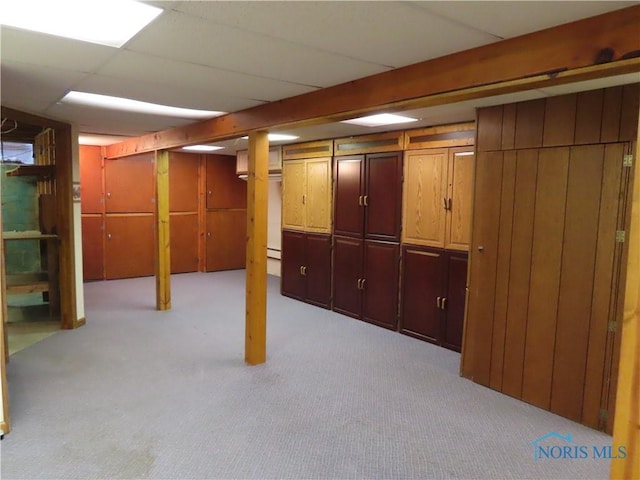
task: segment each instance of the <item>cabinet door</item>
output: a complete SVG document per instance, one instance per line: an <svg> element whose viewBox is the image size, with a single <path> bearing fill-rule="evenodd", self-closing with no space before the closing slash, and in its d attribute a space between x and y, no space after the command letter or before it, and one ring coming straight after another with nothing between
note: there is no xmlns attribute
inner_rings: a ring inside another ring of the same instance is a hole
<svg viewBox="0 0 640 480"><path fill-rule="evenodd" d="M338 237L334 235L333 266L333 310L348 315L360 318L362 309L361 303L361 291L358 287L363 275L362 263L363 261L363 242L361 239Z"/></svg>
<svg viewBox="0 0 640 480"><path fill-rule="evenodd" d="M473 189L473 179L475 160L473 149L468 147L451 148L449 152L448 169L448 206L446 227L445 248L464 251L468 251L471 234L471 208Z"/></svg>
<svg viewBox="0 0 640 480"><path fill-rule="evenodd" d="M171 266L171 273L177 273L194 272L198 271L198 214L170 214L170 244Z"/></svg>
<svg viewBox="0 0 640 480"><path fill-rule="evenodd" d="M103 209L104 195L103 197L102 168L102 160L101 147L80 145L79 148L79 161L81 194L81 207L82 213L101 213Z"/></svg>
<svg viewBox="0 0 640 480"><path fill-rule="evenodd" d="M199 183L200 155L190 153L174 152L170 152L169 163L169 199L171 212L197 212L198 208L199 192Z"/></svg>
<svg viewBox="0 0 640 480"><path fill-rule="evenodd" d="M446 286L445 320L442 341L442 345L447 348L457 351L461 351L464 317L466 294L467 264L467 256L463 254L448 253L446 261L447 265Z"/></svg>
<svg viewBox="0 0 640 480"><path fill-rule="evenodd" d="M282 231L281 274L281 288L282 294L301 300L304 300L306 292L305 285L306 284L302 269L305 265L305 234L300 232Z"/></svg>
<svg viewBox="0 0 640 480"><path fill-rule="evenodd" d="M305 209L305 230L312 232L325 233L330 233L331 229L331 158L322 158L305 160L306 186Z"/></svg>
<svg viewBox="0 0 640 480"><path fill-rule="evenodd" d="M223 155L206 155L206 199L208 209L224 209L228 208L241 209L246 209L247 205L247 182L241 179L236 175L235 166L235 157Z"/></svg>
<svg viewBox="0 0 640 480"><path fill-rule="evenodd" d="M362 286L364 294L362 313L363 320L386 328L395 330L397 325L398 303L399 261L399 244L365 240L364 245L364 282Z"/></svg>
<svg viewBox="0 0 640 480"><path fill-rule="evenodd" d="M154 255L155 249L154 226L154 215L106 215L105 275L107 279L113 279L135 277L150 276L154 274Z"/></svg>
<svg viewBox="0 0 640 480"><path fill-rule="evenodd" d="M92 216L82 215L82 244L83 266L83 277L84 281L95 280L103 280L104 276L104 238L103 217L98 215Z"/></svg>
<svg viewBox="0 0 640 480"><path fill-rule="evenodd" d="M364 220L363 192L364 156L359 154L358 156L338 157L335 162L335 179L334 234L339 235L358 237L362 237L363 233Z"/></svg>
<svg viewBox="0 0 640 480"><path fill-rule="evenodd" d="M432 250L410 246L403 246L402 306L400 332L408 334L435 343L439 343L441 335L441 324L442 312L439 307L438 297L442 299L445 295L443 278L445 262L442 251Z"/></svg>
<svg viewBox="0 0 640 480"><path fill-rule="evenodd" d="M443 247L445 238L445 208L447 164L447 149L429 149L425 150L407 151L405 155L404 177L405 181L403 201L403 242L418 245L423 245L435 247Z"/></svg>
<svg viewBox="0 0 640 480"><path fill-rule="evenodd" d="M366 238L393 241L399 241L401 217L402 165L402 158L401 153L388 153L367 155L366 174L366 196L364 200L366 213L365 229L364 234Z"/></svg>
<svg viewBox="0 0 640 480"><path fill-rule="evenodd" d="M212 271L238 269L245 269L246 255L246 210L221 210L207 212L207 235L206 240L207 244L206 271Z"/></svg>
<svg viewBox="0 0 640 480"><path fill-rule="evenodd" d="M114 160L105 160L106 213L153 213L155 209L155 196L154 159L153 153L148 154L142 154Z"/></svg>
<svg viewBox="0 0 640 480"><path fill-rule="evenodd" d="M331 240L329 235L316 235L308 234L306 237L305 260L306 300L310 303L327 308L329 308L331 292Z"/></svg>
<svg viewBox="0 0 640 480"><path fill-rule="evenodd" d="M282 229L304 230L305 222L304 202L305 190L305 164L304 160L292 160L284 162L282 176Z"/></svg>

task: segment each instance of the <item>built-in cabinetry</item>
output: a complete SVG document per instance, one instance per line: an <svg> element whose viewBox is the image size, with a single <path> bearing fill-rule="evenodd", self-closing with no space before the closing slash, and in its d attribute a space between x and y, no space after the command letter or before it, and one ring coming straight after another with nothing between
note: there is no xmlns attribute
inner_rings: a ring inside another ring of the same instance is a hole
<svg viewBox="0 0 640 480"><path fill-rule="evenodd" d="M461 351L464 315L467 269L467 253L410 245L404 245L402 252L402 278L400 332L458 351Z"/></svg>
<svg viewBox="0 0 640 480"><path fill-rule="evenodd" d="M331 298L331 236L293 231L283 231L282 236L282 294L329 309Z"/></svg>
<svg viewBox="0 0 640 480"><path fill-rule="evenodd" d="M333 310L349 315L386 328L396 329L398 312L399 249L402 180L402 154L398 152L379 153L339 156L335 158L334 250L333 255Z"/></svg>
<svg viewBox="0 0 640 480"><path fill-rule="evenodd" d="M328 309L331 304L331 282L332 172L333 141L320 141L284 146L283 151L282 180L282 225L281 290L282 294Z"/></svg>
<svg viewBox="0 0 640 480"><path fill-rule="evenodd" d="M405 151L405 175L402 242L407 243L463 251L468 250L471 230L471 204L473 181L474 155L473 146L463 147L413 150Z"/></svg>

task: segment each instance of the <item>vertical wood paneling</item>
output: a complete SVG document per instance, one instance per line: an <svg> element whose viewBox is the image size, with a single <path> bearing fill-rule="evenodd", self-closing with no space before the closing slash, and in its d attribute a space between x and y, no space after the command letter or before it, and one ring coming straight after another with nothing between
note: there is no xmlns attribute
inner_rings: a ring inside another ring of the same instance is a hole
<svg viewBox="0 0 640 480"><path fill-rule="evenodd" d="M515 149L538 148L542 146L545 108L545 99L538 99L519 103L517 104L515 142Z"/></svg>
<svg viewBox="0 0 640 480"><path fill-rule="evenodd" d="M621 141L636 141L638 134L638 113L640 105L640 84L635 84L631 85L624 85L622 93L622 107L621 111L619 139Z"/></svg>
<svg viewBox="0 0 640 480"><path fill-rule="evenodd" d="M495 106L477 109L477 151L492 151L501 149L502 139L502 130L503 106Z"/></svg>
<svg viewBox="0 0 640 480"><path fill-rule="evenodd" d="M569 169L563 253L553 373L551 401L551 411L576 421L581 421L589 328L594 277L594 268L598 227L598 218L602 176L604 147L600 146L572 147Z"/></svg>
<svg viewBox="0 0 640 480"><path fill-rule="evenodd" d="M546 103L544 121L543 147L563 146L572 144L575 132L576 118L576 110L577 94L563 95L547 98Z"/></svg>
<svg viewBox="0 0 640 480"><path fill-rule="evenodd" d="M622 164L624 144L614 144L605 146L604 164L600 205L593 294L591 306L591 320L589 326L589 334L582 417L582 422L593 428L599 428L599 411L601 407L607 334L608 322L614 320L614 311L612 307L612 293L614 289L614 262L616 246L615 238L620 200Z"/></svg>
<svg viewBox="0 0 640 480"><path fill-rule="evenodd" d="M602 143L612 142L616 142L619 140L620 124L622 105L622 86L618 86L616 87L608 88L604 90L603 109L601 131L600 137Z"/></svg>
<svg viewBox="0 0 640 480"><path fill-rule="evenodd" d="M503 105L502 133L501 150L512 150L515 146L516 113L516 104Z"/></svg>
<svg viewBox="0 0 640 480"><path fill-rule="evenodd" d="M569 158L569 148L542 149L539 156L531 265L531 274L523 376L522 399L545 409L549 408L551 393L551 377L553 369L553 360L561 266Z"/></svg>
<svg viewBox="0 0 640 480"><path fill-rule="evenodd" d="M409 151L405 153L405 180L403 217L404 215L403 242L436 247L443 247L445 236L445 213L443 203L446 193L446 187L447 149L442 149Z"/></svg>
<svg viewBox="0 0 640 480"><path fill-rule="evenodd" d="M496 268L494 319L492 342L490 387L498 390L502 390L502 382L508 299L512 236L516 167L517 155L515 151L504 152L504 163L502 177L502 184L499 228L498 239L498 252Z"/></svg>
<svg viewBox="0 0 640 480"><path fill-rule="evenodd" d="M538 150L525 150L517 152L517 162L513 229L511 251L511 261L509 278L510 285L508 298L502 392L517 397L521 396L525 340L530 282L531 257L537 172Z"/></svg>
<svg viewBox="0 0 640 480"><path fill-rule="evenodd" d="M491 343L493 324L496 266L498 254L498 237L500 214L500 196L495 194L501 190L503 157L503 152L480 152L477 159L475 185L473 238L471 252L473 259L470 272L467 322L465 336L465 353L463 357L462 372L464 376L484 385L489 385L490 375Z"/></svg>
<svg viewBox="0 0 640 480"><path fill-rule="evenodd" d="M602 89L577 93L576 122L574 144L578 145L585 144L592 144L600 142L600 136L602 119L603 101L604 94Z"/></svg>

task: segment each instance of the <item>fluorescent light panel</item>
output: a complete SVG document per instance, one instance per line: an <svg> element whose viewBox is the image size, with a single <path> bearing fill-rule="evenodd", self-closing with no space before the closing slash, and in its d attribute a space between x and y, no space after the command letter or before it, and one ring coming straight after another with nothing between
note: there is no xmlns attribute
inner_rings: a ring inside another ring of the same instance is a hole
<svg viewBox="0 0 640 480"><path fill-rule="evenodd" d="M161 105L124 98L83 92L71 91L60 100L65 103L77 104L108 109L174 117L190 119L201 119L210 118L224 114L226 112L197 110Z"/></svg>
<svg viewBox="0 0 640 480"><path fill-rule="evenodd" d="M371 127L413 122L419 120L414 118L393 114L383 113L385 114L379 114L356 118L354 119L342 121L341 123L345 123Z"/></svg>
<svg viewBox="0 0 640 480"><path fill-rule="evenodd" d="M163 9L131 0L104 0L99 2L84 0L58 0L52 1L30 0L3 1L1 24L24 29L118 48L122 46L160 14Z"/></svg>
<svg viewBox="0 0 640 480"><path fill-rule="evenodd" d="M299 138L299 136L285 134L269 133L268 136L268 140L273 141L281 141L294 140ZM247 140L249 138L248 136L244 136L240 138Z"/></svg>
<svg viewBox="0 0 640 480"><path fill-rule="evenodd" d="M194 145L190 146L186 146L181 148L184 150L205 152L219 150L224 148L226 148L221 146L203 145Z"/></svg>

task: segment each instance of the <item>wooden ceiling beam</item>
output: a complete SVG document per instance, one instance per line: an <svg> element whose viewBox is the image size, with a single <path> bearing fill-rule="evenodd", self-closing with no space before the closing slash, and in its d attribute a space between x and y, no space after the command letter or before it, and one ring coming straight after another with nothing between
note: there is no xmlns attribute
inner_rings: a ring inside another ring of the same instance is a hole
<svg viewBox="0 0 640 480"><path fill-rule="evenodd" d="M286 126L301 126L340 120L382 108L416 108L578 81L640 71L640 63L636 58L640 53L640 5L558 26L385 72L338 85L262 105L203 121L142 136L106 147L106 157L114 158L150 151L233 138L258 130Z"/></svg>

